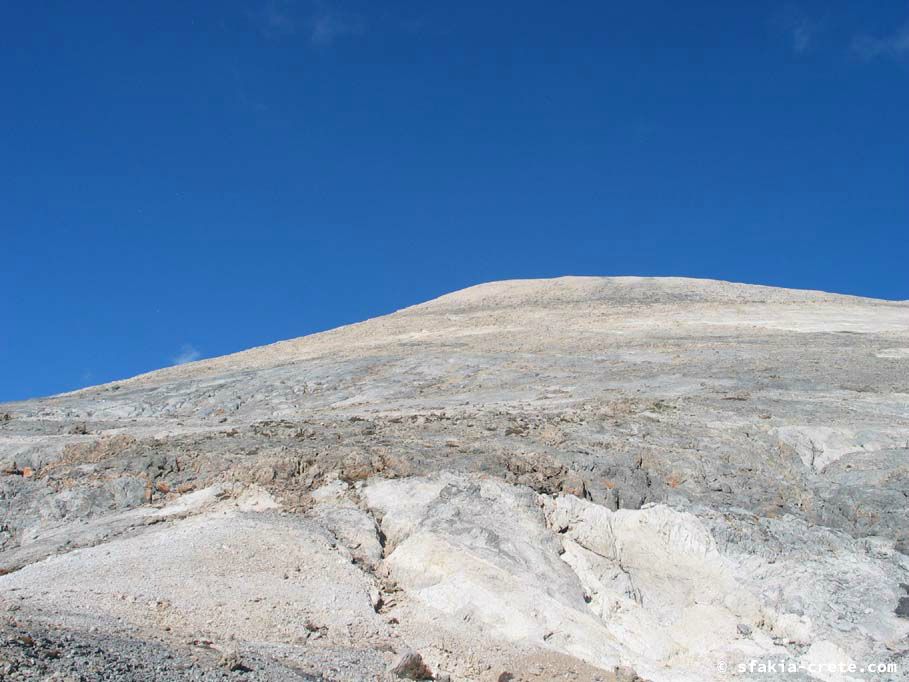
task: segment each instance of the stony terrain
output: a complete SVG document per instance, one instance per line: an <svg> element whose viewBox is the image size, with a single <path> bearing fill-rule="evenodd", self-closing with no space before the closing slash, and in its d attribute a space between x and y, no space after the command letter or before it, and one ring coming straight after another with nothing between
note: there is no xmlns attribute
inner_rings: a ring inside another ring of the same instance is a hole
<svg viewBox="0 0 909 682"><path fill-rule="evenodd" d="M701 280L634 278L563 278L484 284L357 325L54 397L0 406L0 680L57 680L541 680L909 679L909 304ZM753 668L770 661L791 667L784 677Z"/></svg>

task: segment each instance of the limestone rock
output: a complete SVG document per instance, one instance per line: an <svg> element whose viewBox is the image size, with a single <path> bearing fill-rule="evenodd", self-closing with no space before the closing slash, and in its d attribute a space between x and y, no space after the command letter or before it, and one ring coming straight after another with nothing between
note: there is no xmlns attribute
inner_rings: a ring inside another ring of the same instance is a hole
<svg viewBox="0 0 909 682"><path fill-rule="evenodd" d="M519 679L609 680L617 675L663 682L729 679L718 667L771 658L800 666L825 663L891 666L880 679L904 679L909 647L909 303L691 279L623 277L512 281L477 286L367 322L58 396L0 405L0 608L16 618L0 626L0 675L156 679L341 680L388 679L390 651L420 651L405 668L488 682L505 672ZM249 670L226 671L216 653L242 650L240 664Z"/></svg>

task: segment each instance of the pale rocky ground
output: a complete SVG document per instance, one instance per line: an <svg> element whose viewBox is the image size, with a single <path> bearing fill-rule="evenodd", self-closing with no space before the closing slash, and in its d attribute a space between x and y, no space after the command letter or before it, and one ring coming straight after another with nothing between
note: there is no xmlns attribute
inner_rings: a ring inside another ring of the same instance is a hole
<svg viewBox="0 0 909 682"><path fill-rule="evenodd" d="M437 680L546 680L909 679L909 304L701 280L634 278L566 278L485 284L361 324L51 398L0 405L0 680L399 680L392 667L406 651L417 652ZM751 659L802 667L785 675L738 670ZM853 661L854 673L819 669ZM889 672L867 672L871 664L889 666Z"/></svg>

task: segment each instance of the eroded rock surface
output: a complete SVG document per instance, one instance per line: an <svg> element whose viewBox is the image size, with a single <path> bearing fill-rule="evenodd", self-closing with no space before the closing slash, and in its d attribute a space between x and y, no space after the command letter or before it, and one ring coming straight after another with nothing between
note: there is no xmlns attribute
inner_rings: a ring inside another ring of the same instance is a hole
<svg viewBox="0 0 909 682"><path fill-rule="evenodd" d="M466 680L758 679L768 675L737 668L753 661L783 661L795 667L786 679L908 679L909 664L909 304L686 279L565 278L486 284L353 326L51 398L0 405L0 606L4 611L0 674L5 679L228 679L407 679L407 675ZM855 666L849 674L820 669L826 664Z"/></svg>

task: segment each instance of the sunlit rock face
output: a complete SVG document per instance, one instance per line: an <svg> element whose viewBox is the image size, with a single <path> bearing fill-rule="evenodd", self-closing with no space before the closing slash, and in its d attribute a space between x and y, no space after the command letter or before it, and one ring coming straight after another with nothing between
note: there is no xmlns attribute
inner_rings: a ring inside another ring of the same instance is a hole
<svg viewBox="0 0 909 682"><path fill-rule="evenodd" d="M359 324L69 394L0 406L0 607L6 614L0 639L0 677L30 679L81 674L87 679L396 679L416 676L470 680L626 679L683 680L767 679L767 665L789 666L788 680L908 679L909 659L909 305L821 293L677 278L563 278L485 284Z"/></svg>

